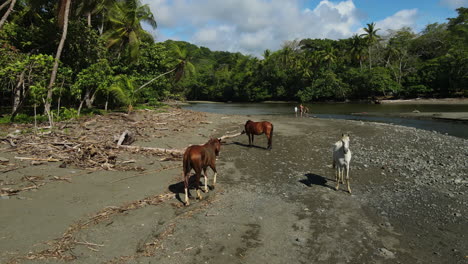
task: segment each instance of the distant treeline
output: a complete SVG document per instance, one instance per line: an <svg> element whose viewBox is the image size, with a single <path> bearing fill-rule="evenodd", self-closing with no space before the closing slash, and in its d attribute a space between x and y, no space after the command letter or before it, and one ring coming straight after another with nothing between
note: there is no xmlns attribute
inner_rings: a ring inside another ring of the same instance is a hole
<svg viewBox="0 0 468 264"><path fill-rule="evenodd" d="M156 28L156 19L147 5L143 5L137 0L5 0L0 6L0 101L3 113L9 112L12 119L18 114L35 110L52 120L64 115L76 115L84 108L131 108L142 103L151 105L163 100L176 99L235 101L292 100L298 101L364 99L379 97L459 97L468 95L468 8L459 8L457 17L448 19L448 23L427 25L422 32L416 33L410 28L403 28L397 31L383 32L372 23L366 26L364 34L341 40L317 39L287 40L279 51L265 50L262 58L235 53L215 51L185 42L171 40L156 44L151 35L140 25L143 21Z"/></svg>

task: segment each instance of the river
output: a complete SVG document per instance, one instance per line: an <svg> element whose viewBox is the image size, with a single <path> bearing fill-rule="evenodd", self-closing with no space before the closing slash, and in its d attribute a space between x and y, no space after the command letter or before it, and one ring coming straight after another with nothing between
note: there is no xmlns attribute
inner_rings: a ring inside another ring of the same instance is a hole
<svg viewBox="0 0 468 264"><path fill-rule="evenodd" d="M423 112L468 112L468 104L370 104L348 103L323 103L319 104L306 104L311 113L310 117L338 119L358 120L387 123L418 128L437 132L463 138L468 138L468 122L439 120L435 119L423 119L405 118L390 116L399 113L407 113L416 110ZM195 111L208 112L223 114L248 115L289 115L294 118L294 107L297 103L224 103L202 102L193 102L183 108ZM364 115L367 113L372 113L372 115Z"/></svg>

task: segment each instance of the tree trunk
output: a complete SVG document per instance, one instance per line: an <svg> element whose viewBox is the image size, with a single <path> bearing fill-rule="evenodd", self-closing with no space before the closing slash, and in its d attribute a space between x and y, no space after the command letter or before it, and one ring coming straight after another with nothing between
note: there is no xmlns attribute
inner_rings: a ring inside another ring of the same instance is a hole
<svg viewBox="0 0 468 264"><path fill-rule="evenodd" d="M12 114L16 112L17 112L18 109L21 101L21 97L23 90L22 92L22 87L24 83L24 79L25 71L24 71L20 74L19 79L19 80L13 92L12 110Z"/></svg>
<svg viewBox="0 0 468 264"><path fill-rule="evenodd" d="M0 21L0 30L1 30L7 19L9 15L13 9L15 5L16 1L17 0L11 0L10 5L7 10L4 14ZM2 4L2 8L4 7Z"/></svg>
<svg viewBox="0 0 468 264"><path fill-rule="evenodd" d="M101 24L102 25L98 26L98 31L100 36L104 35L103 34L104 28L104 14L102 14L102 19Z"/></svg>
<svg viewBox="0 0 468 264"><path fill-rule="evenodd" d="M64 78L61 85L59 92L59 96L57 104L57 117L60 118L60 107L61 101L62 91L65 79L66 78Z"/></svg>
<svg viewBox="0 0 468 264"><path fill-rule="evenodd" d="M135 91L134 93L136 93L140 90L145 87L152 82L159 78L176 70L177 68L177 67L165 73L159 75L149 81L141 86L136 90Z"/></svg>
<svg viewBox="0 0 468 264"><path fill-rule="evenodd" d="M55 83L56 78L58 69L59 62L64 45L67 35L68 26L68 22L71 0L65 0L65 7L64 16L63 29L61 38L56 54L53 69L51 74L51 78L48 86L47 97L45 104L45 110L46 112L50 112L52 100L52 89Z"/></svg>
<svg viewBox="0 0 468 264"><path fill-rule="evenodd" d="M36 112L37 107L35 103L34 105L34 123L35 131L37 131L37 110Z"/></svg>
<svg viewBox="0 0 468 264"><path fill-rule="evenodd" d="M50 109L45 111L47 112L46 113L48 117L50 126L52 128L54 126L52 113L51 113ZM42 99L44 103L45 106L46 102L44 98L42 98Z"/></svg>
<svg viewBox="0 0 468 264"><path fill-rule="evenodd" d="M11 0L9 0L5 1L1 6L0 4L0 11L4 8L9 4Z"/></svg>
<svg viewBox="0 0 468 264"><path fill-rule="evenodd" d="M85 100L84 99L80 101L80 103L77 113L77 115L79 118L80 114L83 104Z"/></svg>
<svg viewBox="0 0 468 264"><path fill-rule="evenodd" d="M91 20L91 12L87 12L86 16L87 14L87 19L88 27L92 27Z"/></svg>
<svg viewBox="0 0 468 264"><path fill-rule="evenodd" d="M93 101L91 96L91 92L88 88L85 93L84 100L86 104L86 108L92 108Z"/></svg>
<svg viewBox="0 0 468 264"><path fill-rule="evenodd" d="M371 46L368 47L369 59L369 69L372 69L372 65L371 54Z"/></svg>
<svg viewBox="0 0 468 264"><path fill-rule="evenodd" d="M105 111L107 111L108 107L109 95L109 91L107 94L105 105Z"/></svg>

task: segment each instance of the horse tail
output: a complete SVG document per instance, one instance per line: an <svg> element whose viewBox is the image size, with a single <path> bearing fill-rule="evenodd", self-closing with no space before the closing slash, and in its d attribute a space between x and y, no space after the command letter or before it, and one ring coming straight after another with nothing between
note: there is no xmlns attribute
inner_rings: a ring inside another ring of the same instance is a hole
<svg viewBox="0 0 468 264"><path fill-rule="evenodd" d="M190 152L188 148L184 154L183 159L183 168L184 178L186 174L190 172L191 168L190 164L190 160L189 155L190 157Z"/></svg>

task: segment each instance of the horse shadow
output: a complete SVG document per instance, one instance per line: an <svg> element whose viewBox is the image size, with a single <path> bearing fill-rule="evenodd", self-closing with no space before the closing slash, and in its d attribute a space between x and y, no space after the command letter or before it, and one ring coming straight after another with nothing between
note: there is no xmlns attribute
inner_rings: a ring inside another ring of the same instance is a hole
<svg viewBox="0 0 468 264"><path fill-rule="evenodd" d="M255 148L267 150L268 149L267 147L263 147L254 145L248 146L250 145L239 142L235 141L235 142L230 143L236 145L237 145L249 148Z"/></svg>
<svg viewBox="0 0 468 264"><path fill-rule="evenodd" d="M186 195L185 194L185 188L184 183L185 182L181 181L180 182L173 184L169 185L168 190L175 194L177 200L183 203L185 203L180 196L180 194ZM195 184L194 186L195 180L195 174L192 174L189 179L189 190L193 189L195 189ZM200 183L200 188L204 188L204 182L201 180L204 180L202 175ZM214 189L213 185L208 185L208 188L210 191ZM191 194L190 191L188 193L189 198L193 196Z"/></svg>
<svg viewBox="0 0 468 264"><path fill-rule="evenodd" d="M306 179L302 179L298 181L309 187L312 187L312 185L318 185L332 189L334 189L327 184L327 179L324 177L320 175L312 173L308 173L303 176L306 176Z"/></svg>

